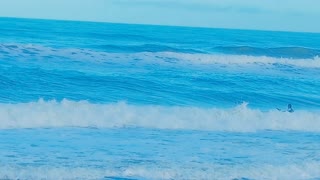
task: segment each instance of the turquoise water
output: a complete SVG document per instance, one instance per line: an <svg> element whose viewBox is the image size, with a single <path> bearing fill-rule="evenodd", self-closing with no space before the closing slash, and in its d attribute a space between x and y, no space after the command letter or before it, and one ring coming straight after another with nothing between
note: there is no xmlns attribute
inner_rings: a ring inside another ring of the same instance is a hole
<svg viewBox="0 0 320 180"><path fill-rule="evenodd" d="M0 18L0 178L19 179L283 179L313 179L320 178L320 78L320 34L195 28L118 24ZM289 103L293 105L295 113L283 112Z"/></svg>

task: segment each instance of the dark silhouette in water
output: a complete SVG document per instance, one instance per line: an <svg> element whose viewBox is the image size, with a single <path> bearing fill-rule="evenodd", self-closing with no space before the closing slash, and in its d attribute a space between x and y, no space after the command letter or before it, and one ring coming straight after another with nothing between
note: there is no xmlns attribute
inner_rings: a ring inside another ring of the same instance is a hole
<svg viewBox="0 0 320 180"><path fill-rule="evenodd" d="M293 113L294 111L291 104L288 104L288 106L287 110L284 110L284 111L278 108L276 109L283 112L288 112Z"/></svg>
<svg viewBox="0 0 320 180"><path fill-rule="evenodd" d="M290 104L288 104L288 107L287 112L290 112L291 113L295 111L292 109L292 105Z"/></svg>

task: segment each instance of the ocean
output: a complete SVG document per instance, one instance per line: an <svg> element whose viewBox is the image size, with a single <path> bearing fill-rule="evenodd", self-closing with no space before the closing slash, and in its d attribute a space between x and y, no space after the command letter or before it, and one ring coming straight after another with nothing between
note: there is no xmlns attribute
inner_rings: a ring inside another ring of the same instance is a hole
<svg viewBox="0 0 320 180"><path fill-rule="evenodd" d="M277 179L306 179L311 180L320 179L320 34L309 33L243 30L122 24L9 18L0 18L0 179L102 179L106 180L167 179L221 179L232 180ZM294 113L286 112L288 103L292 105Z"/></svg>

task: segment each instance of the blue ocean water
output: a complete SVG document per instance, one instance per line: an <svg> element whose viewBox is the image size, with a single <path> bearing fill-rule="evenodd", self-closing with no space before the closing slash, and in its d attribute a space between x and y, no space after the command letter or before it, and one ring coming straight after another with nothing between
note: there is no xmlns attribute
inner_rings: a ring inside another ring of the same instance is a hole
<svg viewBox="0 0 320 180"><path fill-rule="evenodd" d="M320 179L320 34L306 33L259 31L159 26L82 22L5 18L0 19L0 179L158 179ZM288 103L293 105L294 113L285 112Z"/></svg>

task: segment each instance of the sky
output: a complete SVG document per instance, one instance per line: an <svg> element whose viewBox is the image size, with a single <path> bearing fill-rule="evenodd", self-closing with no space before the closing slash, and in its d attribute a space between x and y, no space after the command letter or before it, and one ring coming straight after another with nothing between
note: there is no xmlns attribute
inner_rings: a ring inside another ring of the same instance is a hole
<svg viewBox="0 0 320 180"><path fill-rule="evenodd" d="M210 27L217 28L248 29L286 31L315 32L320 32L320 0L0 0L0 17L16 17L31 18L50 19L73 20L123 23L169 25L180 26Z"/></svg>

